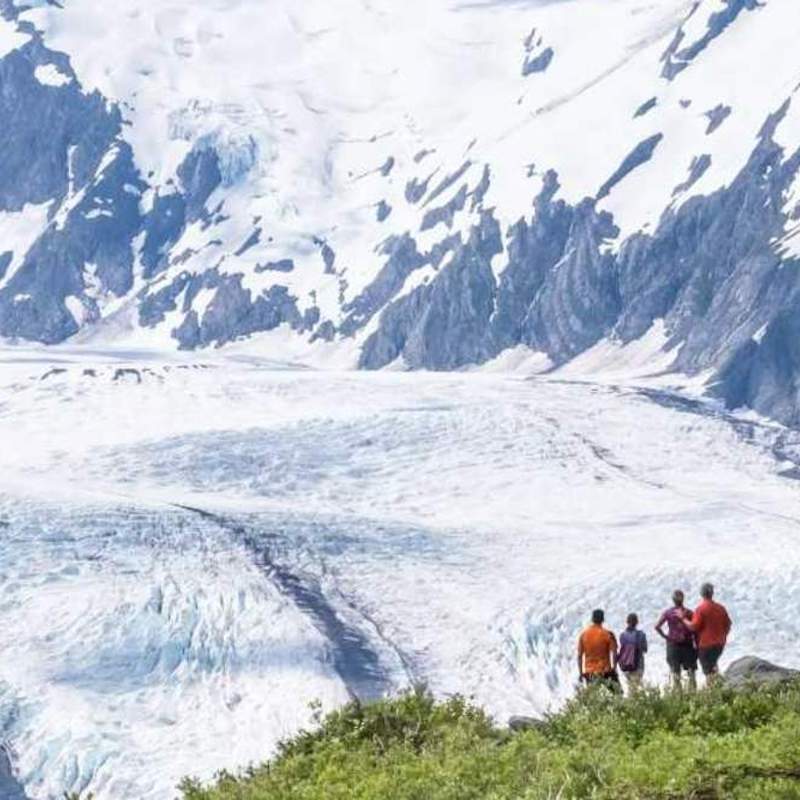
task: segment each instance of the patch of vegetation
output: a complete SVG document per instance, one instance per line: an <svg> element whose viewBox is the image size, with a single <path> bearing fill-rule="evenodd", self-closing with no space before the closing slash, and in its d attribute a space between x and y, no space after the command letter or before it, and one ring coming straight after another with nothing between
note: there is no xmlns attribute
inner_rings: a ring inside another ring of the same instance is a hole
<svg viewBox="0 0 800 800"><path fill-rule="evenodd" d="M546 718L535 730L514 733L495 725L486 714L460 697L438 703L424 690L368 705L352 704L322 720L317 730L304 732L281 745L274 760L239 775L223 774L209 787L187 779L181 786L184 800L567 800L583 798L598 800L800 800L800 683L778 687L737 691L719 688L694 695L676 695L653 689L627 700L600 689L584 692L559 713Z"/></svg>

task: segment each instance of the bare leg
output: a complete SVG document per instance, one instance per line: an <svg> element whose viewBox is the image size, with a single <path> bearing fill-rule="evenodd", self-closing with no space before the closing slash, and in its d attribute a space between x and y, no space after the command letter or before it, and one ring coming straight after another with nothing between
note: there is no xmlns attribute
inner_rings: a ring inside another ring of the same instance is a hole
<svg viewBox="0 0 800 800"><path fill-rule="evenodd" d="M687 683L687 687L689 692L696 692L697 690L696 670L688 670L687 673L688 679Z"/></svg>
<svg viewBox="0 0 800 800"><path fill-rule="evenodd" d="M628 693L630 697L635 694L641 689L643 677L643 672L641 671L626 673L626 677L628 685Z"/></svg>
<svg viewBox="0 0 800 800"><path fill-rule="evenodd" d="M679 670L678 672L671 672L670 681L670 685L672 690L679 693L682 689L681 674Z"/></svg>

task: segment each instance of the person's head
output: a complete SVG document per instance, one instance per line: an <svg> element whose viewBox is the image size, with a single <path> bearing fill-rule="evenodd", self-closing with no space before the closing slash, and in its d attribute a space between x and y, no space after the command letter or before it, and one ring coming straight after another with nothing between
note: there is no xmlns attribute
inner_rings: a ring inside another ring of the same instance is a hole
<svg viewBox="0 0 800 800"><path fill-rule="evenodd" d="M639 619L637 613L629 613L626 620L628 628L636 628L639 623Z"/></svg>
<svg viewBox="0 0 800 800"><path fill-rule="evenodd" d="M672 599L673 602L676 607L682 607L684 603L685 598L683 590L678 589L673 592Z"/></svg>
<svg viewBox="0 0 800 800"><path fill-rule="evenodd" d="M602 625L604 621L605 617L603 609L596 609L592 612L591 619L593 624L598 625Z"/></svg>
<svg viewBox="0 0 800 800"><path fill-rule="evenodd" d="M702 584L700 590L700 594L702 598L709 600L713 599L714 593L714 586L710 582L706 582Z"/></svg>

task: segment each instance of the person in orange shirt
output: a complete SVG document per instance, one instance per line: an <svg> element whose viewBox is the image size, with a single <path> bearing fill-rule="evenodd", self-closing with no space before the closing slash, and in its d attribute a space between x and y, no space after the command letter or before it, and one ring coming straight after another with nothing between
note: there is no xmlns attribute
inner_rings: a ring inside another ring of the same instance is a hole
<svg viewBox="0 0 800 800"><path fill-rule="evenodd" d="M592 612L591 624L582 632L579 638L577 651L580 679L588 684L602 682L608 683L617 690L619 686L619 680L616 670L617 666L618 650L616 637L612 632L603 627L604 619L604 610L598 609Z"/></svg>
<svg viewBox="0 0 800 800"><path fill-rule="evenodd" d="M716 683L719 674L718 663L727 642L727 638L732 626L732 622L726 608L713 600L714 592L714 586L707 582L702 585L700 592L702 600L690 618L684 617L684 624L695 634L698 650L698 658L708 685Z"/></svg>

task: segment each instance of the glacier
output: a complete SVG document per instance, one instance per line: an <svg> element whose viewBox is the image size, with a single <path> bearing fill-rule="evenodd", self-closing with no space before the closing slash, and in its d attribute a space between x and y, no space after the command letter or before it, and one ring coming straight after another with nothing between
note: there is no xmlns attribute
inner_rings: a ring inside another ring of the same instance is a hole
<svg viewBox="0 0 800 800"><path fill-rule="evenodd" d="M101 800L167 800L186 774L209 780L220 769L238 769L268 757L280 739L313 722L314 709L331 709L351 698L369 699L423 681L440 696L460 691L486 706L498 719L555 708L574 692L574 640L591 606L602 604L618 625L632 608L653 621L676 584L691 590L712 576L736 622L726 659L752 652L798 667L796 615L800 569L797 504L800 434L750 412L733 415L702 393L702 384L643 376L660 341L594 350L590 357L546 375L532 374L526 358L462 373L313 370L263 359L244 349L175 354L91 347L0 349L0 564L1 724L14 776L31 800L87 789ZM666 667L655 643L648 678L665 681Z"/></svg>

